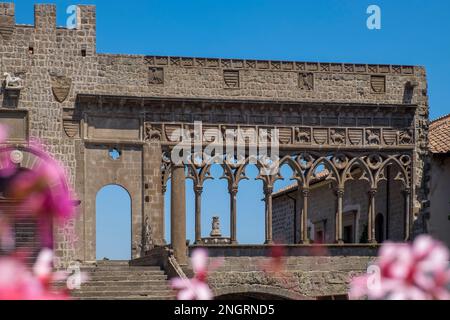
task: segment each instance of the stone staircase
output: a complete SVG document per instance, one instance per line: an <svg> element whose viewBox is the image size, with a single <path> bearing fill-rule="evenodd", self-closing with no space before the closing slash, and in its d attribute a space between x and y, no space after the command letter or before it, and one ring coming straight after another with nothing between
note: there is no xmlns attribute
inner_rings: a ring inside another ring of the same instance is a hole
<svg viewBox="0 0 450 320"><path fill-rule="evenodd" d="M81 271L87 274L89 279L86 283L82 284L80 290L75 290L70 293L74 299L87 300L171 300L175 299L175 293L170 287L167 275L157 266L135 267L129 266L129 261L99 261L94 264L86 264L82 266Z"/></svg>

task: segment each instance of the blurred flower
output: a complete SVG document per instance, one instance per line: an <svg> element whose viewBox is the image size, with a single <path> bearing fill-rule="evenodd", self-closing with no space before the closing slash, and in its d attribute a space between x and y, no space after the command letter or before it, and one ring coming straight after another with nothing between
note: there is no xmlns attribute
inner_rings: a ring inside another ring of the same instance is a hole
<svg viewBox="0 0 450 320"><path fill-rule="evenodd" d="M285 248L282 246L277 244L270 247L270 257L267 263L262 264L262 268L264 272L271 273L284 273L286 268Z"/></svg>
<svg viewBox="0 0 450 320"><path fill-rule="evenodd" d="M9 190L12 197L21 201L22 205L27 208L26 212L31 212L35 215L41 218L57 219L64 221L72 217L75 211L73 201L66 183L67 179L63 167L55 160L47 156L38 167L33 169L19 172L12 181ZM44 152L40 146L35 145L32 147L37 152L43 154Z"/></svg>
<svg viewBox="0 0 450 320"><path fill-rule="evenodd" d="M18 257L6 257L0 258L0 300L66 300L70 298L66 292L58 292L51 288L52 283L58 279L59 275L52 272L52 263L53 255L51 250L46 249L41 252L31 273Z"/></svg>
<svg viewBox="0 0 450 320"><path fill-rule="evenodd" d="M0 249L4 251L9 251L15 248L15 238L10 226L9 222L6 218L6 217L2 216L0 211Z"/></svg>
<svg viewBox="0 0 450 320"><path fill-rule="evenodd" d="M171 283L172 289L178 290L177 299L180 300L213 300L213 293L207 283L207 279L208 273L219 266L223 260L219 259L209 265L209 260L207 251L204 249L197 249L193 251L191 259L192 266L195 276L191 279L186 279L178 278L172 279Z"/></svg>
<svg viewBox="0 0 450 320"><path fill-rule="evenodd" d="M430 236L423 235L418 237L412 245L406 245L390 243L385 243L380 250L379 256L377 264L371 267L372 272L363 276L354 278L352 281L349 296L354 299L362 298L366 296L370 299L413 300L445 300L450 299L450 294L447 286L450 285L449 253L447 248L439 242L432 239Z"/></svg>
<svg viewBox="0 0 450 320"><path fill-rule="evenodd" d="M195 278L191 279L186 279L176 278L171 281L172 288L178 290L177 299L180 300L212 300L213 294L207 283L206 283Z"/></svg>

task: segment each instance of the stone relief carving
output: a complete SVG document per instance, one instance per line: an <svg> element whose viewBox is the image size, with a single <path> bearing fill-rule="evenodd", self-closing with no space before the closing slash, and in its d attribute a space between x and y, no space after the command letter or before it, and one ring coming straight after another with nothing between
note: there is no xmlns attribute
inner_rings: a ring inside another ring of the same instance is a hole
<svg viewBox="0 0 450 320"><path fill-rule="evenodd" d="M370 145L380 145L381 143L380 136L379 132L378 132L374 130L366 130L367 140L367 144Z"/></svg>
<svg viewBox="0 0 450 320"><path fill-rule="evenodd" d="M373 75L372 77L371 75L371 84L372 92L377 93L385 93L386 91L386 77L384 76Z"/></svg>
<svg viewBox="0 0 450 320"><path fill-rule="evenodd" d="M9 89L15 90L19 90L23 88L23 82L22 78L19 77L7 72L6 72L3 74L4 78L4 88L7 90L11 90Z"/></svg>
<svg viewBox="0 0 450 320"><path fill-rule="evenodd" d="M330 132L330 137L332 144L339 145L341 145L345 144L345 132L341 131L343 130L335 129L331 129Z"/></svg>
<svg viewBox="0 0 450 320"><path fill-rule="evenodd" d="M312 91L314 88L314 74L312 73L299 73L299 86L300 90L308 91Z"/></svg>
<svg viewBox="0 0 450 320"><path fill-rule="evenodd" d="M227 88L239 88L240 86L239 71L237 70L224 70L224 82Z"/></svg>
<svg viewBox="0 0 450 320"><path fill-rule="evenodd" d="M160 67L150 67L148 73L148 83L151 84L164 84L164 68Z"/></svg>
<svg viewBox="0 0 450 320"><path fill-rule="evenodd" d="M413 141L412 134L410 130L404 130L399 133L399 144L402 145L408 145L413 143Z"/></svg>
<svg viewBox="0 0 450 320"><path fill-rule="evenodd" d="M304 128L295 128L295 134L296 142L303 143L303 144L310 143L311 141L310 133L310 129Z"/></svg>
<svg viewBox="0 0 450 320"><path fill-rule="evenodd" d="M72 81L71 79L65 76L50 75L51 79L52 91L54 96L56 100L60 103L64 102L67 98L70 92Z"/></svg>
<svg viewBox="0 0 450 320"><path fill-rule="evenodd" d="M160 141L162 138L162 134L161 129L149 123L145 123L145 138L144 136L145 141Z"/></svg>
<svg viewBox="0 0 450 320"><path fill-rule="evenodd" d="M143 248L144 252L147 252L153 248L152 231L151 224L149 220L149 219L148 215L145 219L144 225L143 240Z"/></svg>

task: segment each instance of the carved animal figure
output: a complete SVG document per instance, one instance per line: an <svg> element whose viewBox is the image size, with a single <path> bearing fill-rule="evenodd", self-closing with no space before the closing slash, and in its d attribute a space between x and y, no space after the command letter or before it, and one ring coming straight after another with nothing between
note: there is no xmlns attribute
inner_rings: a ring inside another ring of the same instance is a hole
<svg viewBox="0 0 450 320"><path fill-rule="evenodd" d="M22 86L22 79L19 77L12 76L10 73L5 72L3 75L5 78L5 87L8 88L18 88Z"/></svg>
<svg viewBox="0 0 450 320"><path fill-rule="evenodd" d="M412 137L410 133L411 132L406 131L399 133L399 138L400 144L411 144L412 142Z"/></svg>
<svg viewBox="0 0 450 320"><path fill-rule="evenodd" d="M145 129L145 139L148 141L156 141L161 140L161 131L155 128L153 128L153 126L149 124L148 123Z"/></svg>
<svg viewBox="0 0 450 320"><path fill-rule="evenodd" d="M308 133L300 130L301 129L297 128L295 130L296 137L298 142L306 143L310 142L310 137Z"/></svg>
<svg viewBox="0 0 450 320"><path fill-rule="evenodd" d="M331 141L335 144L345 144L345 136L343 134L339 133L335 130L331 130L330 135Z"/></svg>
<svg viewBox="0 0 450 320"><path fill-rule="evenodd" d="M367 136L367 140L369 145L379 145L381 143L379 135L371 130L367 130L366 132Z"/></svg>

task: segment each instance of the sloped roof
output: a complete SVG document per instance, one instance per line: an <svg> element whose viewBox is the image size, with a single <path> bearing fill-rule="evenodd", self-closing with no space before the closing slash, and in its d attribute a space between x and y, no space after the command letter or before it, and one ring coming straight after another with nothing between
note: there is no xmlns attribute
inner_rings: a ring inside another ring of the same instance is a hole
<svg viewBox="0 0 450 320"><path fill-rule="evenodd" d="M438 119L434 121L430 124L429 137L429 148L432 153L437 154L443 154L450 153L450 114L445 116Z"/></svg>

